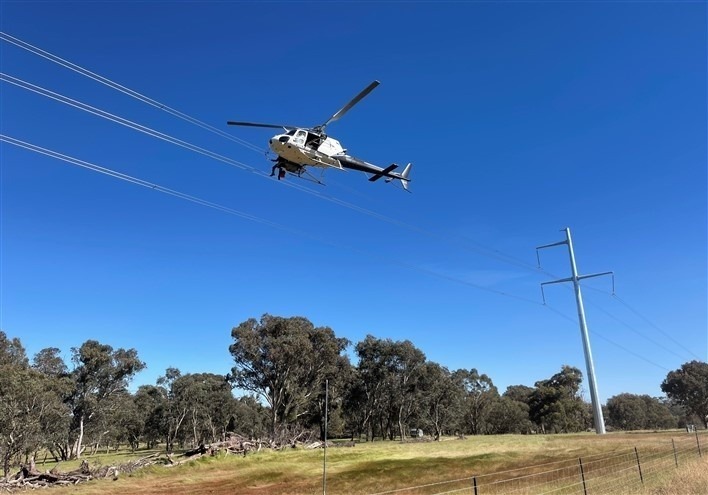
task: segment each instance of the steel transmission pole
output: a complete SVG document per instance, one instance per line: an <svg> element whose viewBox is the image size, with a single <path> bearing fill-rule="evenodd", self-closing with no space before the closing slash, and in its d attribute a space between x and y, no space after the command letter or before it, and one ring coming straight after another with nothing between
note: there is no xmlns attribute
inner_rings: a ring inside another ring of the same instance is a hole
<svg viewBox="0 0 708 495"><path fill-rule="evenodd" d="M597 434L605 434L605 428L604 419L598 393L594 367L582 297L580 285L579 281L583 279L605 275L612 275L614 272L606 272L589 275L580 276L578 273L570 230L569 228L565 228L566 240L538 247L537 250L546 248L567 244L569 252L572 277L541 284L542 290L544 285L566 282L573 282L584 352L586 368L588 376L593 412L595 428Z"/></svg>

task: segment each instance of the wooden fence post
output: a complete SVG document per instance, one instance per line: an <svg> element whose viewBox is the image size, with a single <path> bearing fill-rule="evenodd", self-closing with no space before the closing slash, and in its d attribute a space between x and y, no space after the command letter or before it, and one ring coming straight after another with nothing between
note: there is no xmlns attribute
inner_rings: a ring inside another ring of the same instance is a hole
<svg viewBox="0 0 708 495"><path fill-rule="evenodd" d="M635 447L634 449L638 467L640 478L641 483L643 484L643 478L640 461L637 448Z"/></svg>
<svg viewBox="0 0 708 495"><path fill-rule="evenodd" d="M699 438L698 433L696 428L695 433L699 457L702 457Z"/></svg>
<svg viewBox="0 0 708 495"><path fill-rule="evenodd" d="M678 467L678 460L675 445L674 439L673 438L671 439L672 443L673 453L674 455L676 467Z"/></svg>
<svg viewBox="0 0 708 495"><path fill-rule="evenodd" d="M585 481L584 471L581 458L579 458L579 463L580 471L583 487L584 495L587 495L586 480Z"/></svg>

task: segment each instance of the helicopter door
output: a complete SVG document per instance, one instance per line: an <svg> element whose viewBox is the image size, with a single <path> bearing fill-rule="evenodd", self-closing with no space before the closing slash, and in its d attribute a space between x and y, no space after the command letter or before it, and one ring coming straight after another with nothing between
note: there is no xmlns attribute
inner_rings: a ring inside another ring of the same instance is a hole
<svg viewBox="0 0 708 495"><path fill-rule="evenodd" d="M304 130L298 130L293 138L293 144L294 144L300 147L304 147L305 145L305 141L307 136L307 132Z"/></svg>

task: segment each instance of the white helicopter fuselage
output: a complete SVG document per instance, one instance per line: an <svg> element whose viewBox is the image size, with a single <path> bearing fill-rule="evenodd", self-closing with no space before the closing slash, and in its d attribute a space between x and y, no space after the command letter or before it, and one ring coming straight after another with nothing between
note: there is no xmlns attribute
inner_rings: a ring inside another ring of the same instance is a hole
<svg viewBox="0 0 708 495"><path fill-rule="evenodd" d="M301 166L327 167L342 168L342 167L335 155L343 155L346 151L336 139L319 135L311 133L304 129L293 129L286 133L273 136L269 141L269 146L271 150L283 159Z"/></svg>
<svg viewBox="0 0 708 495"><path fill-rule="evenodd" d="M370 181L375 181L384 176L387 183L394 179L398 179L406 190L410 168L410 162L401 173L393 172L398 167L395 163L383 168L346 154L347 150L342 147L339 141L320 133L312 132L306 129L291 129L286 133L273 136L269 141L269 148L278 155L273 171L274 175L276 168L280 168L281 172L277 178L283 178L286 170L299 176L307 166L326 168L330 167L342 170L356 170L371 174Z"/></svg>

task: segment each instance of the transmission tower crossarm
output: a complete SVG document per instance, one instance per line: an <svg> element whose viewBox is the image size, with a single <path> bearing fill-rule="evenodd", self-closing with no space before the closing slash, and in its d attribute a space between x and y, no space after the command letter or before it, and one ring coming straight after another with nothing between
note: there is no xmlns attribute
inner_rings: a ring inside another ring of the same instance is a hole
<svg viewBox="0 0 708 495"><path fill-rule="evenodd" d="M604 272L600 273L585 275L581 275L577 277L577 280L579 280L596 277L607 275L613 275L615 274L611 271L607 271L609 272Z"/></svg>
<svg viewBox="0 0 708 495"><path fill-rule="evenodd" d="M539 250L543 249L557 246L567 244L567 240L562 240L564 241L561 241L545 245L537 247L536 250L538 264L538 268L541 268L540 258L539 254Z"/></svg>
<svg viewBox="0 0 708 495"><path fill-rule="evenodd" d="M546 282L541 283L541 286L560 283L566 282L570 282L574 280L574 279L570 277L568 278L560 279L552 281Z"/></svg>

